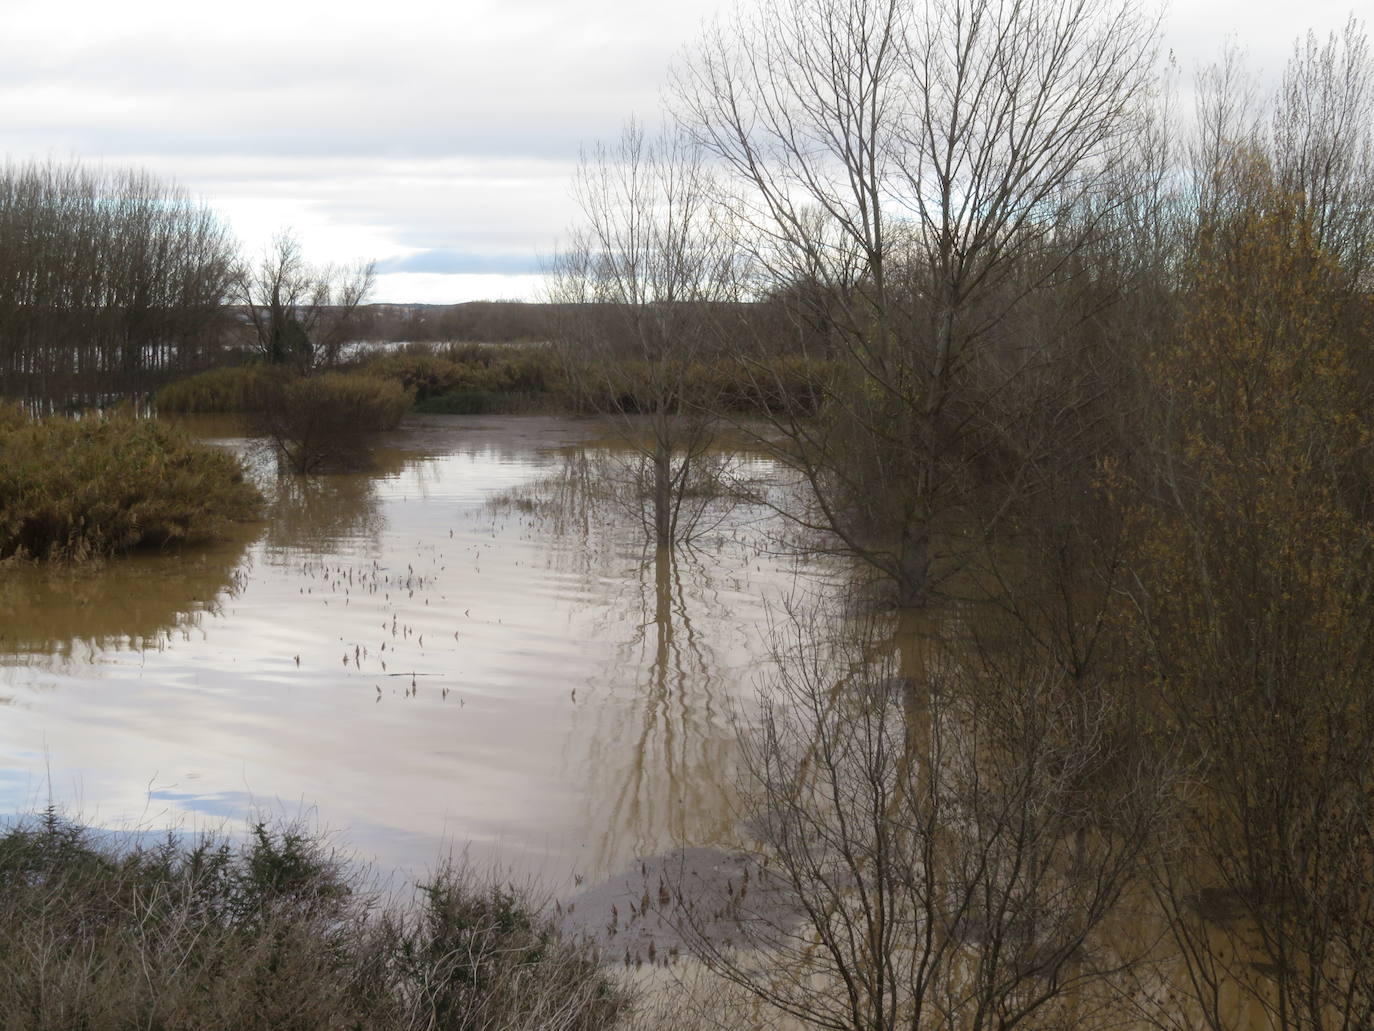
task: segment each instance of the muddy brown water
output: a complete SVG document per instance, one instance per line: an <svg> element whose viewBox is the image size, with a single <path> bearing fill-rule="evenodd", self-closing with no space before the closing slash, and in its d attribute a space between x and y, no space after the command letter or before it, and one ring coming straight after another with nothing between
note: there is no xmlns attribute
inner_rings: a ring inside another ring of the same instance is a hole
<svg viewBox="0 0 1374 1031"><path fill-rule="evenodd" d="M637 521L613 504L589 508L578 482L589 462L613 456L596 424L551 418L421 417L390 438L373 473L281 482L263 472L271 502L266 519L213 546L124 558L80 575L11 567L0 576L0 808L18 814L55 802L93 826L116 828L240 828L254 815L303 817L367 860L405 870L423 869L449 848L508 873L533 876L555 891L575 878L590 883L673 846L725 844L735 823L732 710L747 710L766 655L768 613L790 595L816 589L809 572L774 546L776 522L758 505L730 508L692 549L671 560L646 548ZM251 451L252 445L224 420L199 420L192 429L225 447ZM767 481L768 463L741 459L743 473Z"/></svg>
<svg viewBox="0 0 1374 1031"><path fill-rule="evenodd" d="M644 891L690 863L692 877L739 880L730 852L740 835L733 712L749 718L756 683L769 667L769 623L790 599L824 597L827 573L778 546L785 528L760 505L709 510L701 539L672 558L645 546L642 528L626 506L589 500L588 485L618 474L620 454L597 423L544 417L435 417L413 418L389 441L369 474L279 480L256 458L270 500L266 518L211 546L127 557L78 573L0 566L0 813L21 814L54 803L91 825L118 830L242 830L251 818L302 818L381 870L420 873L450 850L499 875L527 878L578 906L565 925L630 958L681 947L673 928L655 913L629 920ZM194 433L254 458L256 450L229 419L190 420ZM924 661L920 627L902 626L901 668L908 675ZM736 471L765 486L778 470L741 454ZM1253 1005L1237 1001L1235 1027L1267 1026ZM718 1002L718 983L702 990Z"/></svg>

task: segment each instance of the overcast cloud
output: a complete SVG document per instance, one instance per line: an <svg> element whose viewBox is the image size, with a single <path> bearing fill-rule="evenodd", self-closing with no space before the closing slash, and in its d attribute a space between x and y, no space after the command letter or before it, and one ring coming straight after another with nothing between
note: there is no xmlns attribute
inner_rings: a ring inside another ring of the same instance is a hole
<svg viewBox="0 0 1374 1031"><path fill-rule="evenodd" d="M378 260L378 300L443 302L481 297L533 296L539 269L575 216L568 185L580 144L615 135L626 116L653 117L667 67L719 0L678 0L670 5L619 0L519 0L350 4L252 0L231 5L143 0L122 2L0 0L0 152L12 159L54 157L140 165L180 182L222 211L248 250L260 248L277 228L293 227L312 258L322 261ZM1345 22L1351 3L1208 0L1176 4L1166 17L1165 46L1175 51L1185 72L1216 54L1228 37L1247 47L1257 67L1281 68L1294 38L1311 27L1323 35Z"/></svg>

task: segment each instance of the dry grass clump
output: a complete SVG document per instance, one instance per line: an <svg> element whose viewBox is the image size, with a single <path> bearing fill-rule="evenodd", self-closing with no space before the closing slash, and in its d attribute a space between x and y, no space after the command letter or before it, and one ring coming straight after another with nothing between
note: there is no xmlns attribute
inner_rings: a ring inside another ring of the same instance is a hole
<svg viewBox="0 0 1374 1031"><path fill-rule="evenodd" d="M386 910L376 922L372 945L381 992L399 1008L401 1027L591 1031L618 1026L631 1011L629 991L601 967L597 951L590 945L565 939L524 893L496 885L483 885L466 872L448 863L429 882L418 886L414 906Z"/></svg>
<svg viewBox="0 0 1374 1031"><path fill-rule="evenodd" d="M253 518L263 501L236 457L222 450L196 443L176 428L125 413L75 420L57 416L33 420L12 406L0 411L0 559L16 555L42 559L83 559L174 542L210 538L222 532L228 522Z"/></svg>
<svg viewBox="0 0 1374 1031"><path fill-rule="evenodd" d="M262 364L212 369L170 384L158 390L154 397L154 405L157 411L164 413L242 413L256 410L260 402L259 397L262 387L270 377L269 369Z"/></svg>
<svg viewBox="0 0 1374 1031"><path fill-rule="evenodd" d="M170 835L156 846L101 844L82 828L51 812L0 837L0 1028L103 1030L108 1028L301 1029L580 1031L611 1027L628 1009L628 993L599 969L590 950L563 941L519 893L482 886L451 867L442 867L408 907L387 905L316 838L295 828L256 826L247 842L237 846L209 835L183 842Z"/></svg>
<svg viewBox="0 0 1374 1031"><path fill-rule="evenodd" d="M355 373L325 373L265 385L259 394L261 402L252 422L255 431L271 439L281 460L292 471L302 474L362 467L367 463L373 433L395 428L413 403L414 393L397 383L371 375Z"/></svg>

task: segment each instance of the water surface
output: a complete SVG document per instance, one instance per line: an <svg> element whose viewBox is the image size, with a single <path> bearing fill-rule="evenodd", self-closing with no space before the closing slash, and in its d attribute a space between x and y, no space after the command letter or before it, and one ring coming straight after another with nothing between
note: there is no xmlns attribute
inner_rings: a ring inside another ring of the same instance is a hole
<svg viewBox="0 0 1374 1031"><path fill-rule="evenodd" d="M733 507L691 548L670 556L645 547L638 521L616 505L591 505L583 488L613 453L596 424L551 418L429 417L414 419L388 441L372 474L279 481L264 471L270 504L267 518L215 546L119 559L91 574L12 568L0 574L0 803L14 813L53 801L98 826L239 826L254 813L304 815L366 858L407 869L422 868L448 847L556 885L573 876L604 878L635 858L682 844L725 844L735 822L732 710L748 704L765 655L768 612L809 582L771 543L777 526L759 506ZM199 426L225 447L252 449L224 423ZM745 475L766 480L767 463L740 461Z"/></svg>

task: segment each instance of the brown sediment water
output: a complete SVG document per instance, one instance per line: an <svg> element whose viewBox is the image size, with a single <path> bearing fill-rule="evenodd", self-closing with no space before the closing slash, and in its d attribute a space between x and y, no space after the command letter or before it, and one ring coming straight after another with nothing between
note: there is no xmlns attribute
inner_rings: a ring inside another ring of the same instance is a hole
<svg viewBox="0 0 1374 1031"><path fill-rule="evenodd" d="M734 820L731 709L749 704L764 655L768 609L809 584L799 565L770 546L776 522L756 504L733 507L693 547L668 555L645 547L641 526L616 505L589 506L577 477L607 451L597 424L552 418L421 417L390 438L372 473L281 480L262 473L270 504L266 519L211 547L127 557L73 573L9 566L0 580L0 807L16 814L53 802L97 826L238 826L255 813L304 815L361 855L390 867L421 869L451 846L484 863L558 884L608 876L636 856L725 840ZM252 451L230 421L202 419L191 428L226 447ZM742 461L745 476L768 477L767 462Z"/></svg>
<svg viewBox="0 0 1374 1031"><path fill-rule="evenodd" d="M769 665L768 623L791 597L818 591L819 570L776 546L784 527L760 504L711 510L695 546L668 553L647 546L632 507L605 497L605 481L624 480L625 462L602 425L554 417L435 417L414 418L382 448L371 473L278 480L255 456L270 504L266 518L211 546L121 558L92 569L0 568L0 809L17 815L54 802L97 827L242 827L253 815L305 817L384 869L423 870L449 849L577 900L577 932L596 932L612 913L611 953L640 956L644 927L615 921L643 891L642 872L686 854L700 869L730 872L739 819L733 711L749 712L756 681ZM956 615L905 613L886 640L902 678L921 683L941 652L930 642L959 634ZM1129 939L1163 935L1150 902L1142 896L1111 931ZM256 454L233 420L200 418L187 425L222 446ZM1267 1027L1257 1005L1227 988L1236 1028ZM735 470L762 484L778 473L767 462L740 455ZM678 950L666 928L654 927L658 948ZM1183 978L1164 957L1167 981Z"/></svg>

